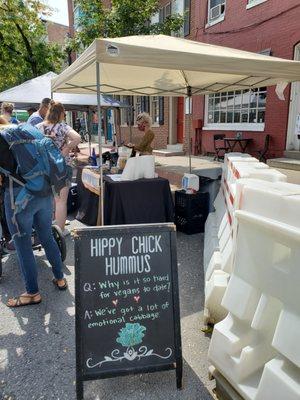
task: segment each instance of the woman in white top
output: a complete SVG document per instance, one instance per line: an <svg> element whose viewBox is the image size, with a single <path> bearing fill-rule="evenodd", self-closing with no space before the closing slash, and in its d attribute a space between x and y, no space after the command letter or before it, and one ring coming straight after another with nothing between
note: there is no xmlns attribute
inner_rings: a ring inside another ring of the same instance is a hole
<svg viewBox="0 0 300 400"><path fill-rule="evenodd" d="M72 178L72 172L71 159L69 155L71 151L75 149L80 142L81 139L79 134L71 127L64 122L65 116L65 111L63 105L59 102L51 101L50 106L44 121L36 126L47 136L51 137L64 156L69 169L70 177L70 182ZM64 231L67 214L67 202L69 190L69 187L64 187L61 191L59 195L55 197L55 219L60 228Z"/></svg>

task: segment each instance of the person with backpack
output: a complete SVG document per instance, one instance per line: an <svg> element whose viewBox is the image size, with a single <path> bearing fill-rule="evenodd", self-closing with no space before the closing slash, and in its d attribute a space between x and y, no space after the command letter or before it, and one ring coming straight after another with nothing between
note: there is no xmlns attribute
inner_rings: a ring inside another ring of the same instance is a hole
<svg viewBox="0 0 300 400"><path fill-rule="evenodd" d="M51 139L44 137L40 131L28 124L16 126L8 126L0 131L0 171L5 189L4 200L6 218L10 232L15 244L20 268L25 284L26 291L17 297L9 299L7 303L7 307L16 307L39 304L42 300L37 281L37 264L33 253L31 240L33 227L36 232L45 251L47 257L52 267L54 277L53 283L60 290L67 290L67 283L62 271L63 266L59 249L52 232L53 192L58 191L65 186L68 180L66 162Z"/></svg>
<svg viewBox="0 0 300 400"><path fill-rule="evenodd" d="M68 168L70 183L72 179L72 161L70 156L70 152L74 151L77 147L81 140L80 135L71 127L64 122L65 116L65 110L63 105L59 102L51 101L50 106L44 121L36 126L45 135L51 138L61 152L65 159ZM60 192L58 196L55 196L55 219L57 224L62 230L64 232L67 215L67 202L69 191L69 186L65 186Z"/></svg>

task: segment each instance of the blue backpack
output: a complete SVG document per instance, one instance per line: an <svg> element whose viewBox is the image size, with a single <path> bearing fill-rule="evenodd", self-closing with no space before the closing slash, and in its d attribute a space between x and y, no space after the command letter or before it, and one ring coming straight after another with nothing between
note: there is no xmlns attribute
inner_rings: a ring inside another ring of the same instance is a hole
<svg viewBox="0 0 300 400"><path fill-rule="evenodd" d="M17 164L17 174L22 177L25 183L20 182L6 170L0 167L0 171L9 178L10 186L11 190L13 180L24 187L21 190L14 201L16 214L26 207L29 201L35 196L42 197L48 196L52 193L57 195L63 187L67 186L69 180L67 167L65 160L60 151L51 138L47 137L36 128L28 124L17 125L10 127L2 131L1 135L8 144Z"/></svg>

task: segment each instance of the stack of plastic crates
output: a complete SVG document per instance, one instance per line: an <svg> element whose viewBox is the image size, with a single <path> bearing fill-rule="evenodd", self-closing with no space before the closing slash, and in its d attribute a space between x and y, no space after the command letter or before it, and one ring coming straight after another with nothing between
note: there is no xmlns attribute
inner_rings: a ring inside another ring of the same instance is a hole
<svg viewBox="0 0 300 400"><path fill-rule="evenodd" d="M177 230L183 232L187 234L191 234L204 232L205 222L207 218L209 210L209 193L205 192L203 193L199 192L190 194L185 192L184 190L180 190L175 192L175 223L177 227Z"/></svg>

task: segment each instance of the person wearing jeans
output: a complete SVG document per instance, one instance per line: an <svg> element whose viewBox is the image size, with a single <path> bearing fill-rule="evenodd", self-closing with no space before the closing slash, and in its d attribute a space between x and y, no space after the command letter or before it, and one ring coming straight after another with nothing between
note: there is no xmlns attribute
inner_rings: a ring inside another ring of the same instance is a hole
<svg viewBox="0 0 300 400"><path fill-rule="evenodd" d="M23 210L18 213L17 218L19 231L23 233L20 235L14 222L14 212L13 208L14 202L11 196L7 177L0 180L5 187L4 202L7 223L16 248L20 268L25 284L26 292L15 298L8 299L7 306L12 307L16 307L36 304L40 303L42 299L39 291L37 279L37 266L33 252L31 239L33 227L34 228L45 250L48 259L52 266L54 277L53 282L59 290L63 290L67 289L67 283L62 271L63 265L58 246L53 236L52 231L53 196L39 197L35 196ZM21 182L23 177L17 175L17 165L7 143L0 134L0 166L9 172ZM15 198L23 187L14 183L13 194Z"/></svg>
<svg viewBox="0 0 300 400"><path fill-rule="evenodd" d="M52 196L42 197L36 197L30 201L30 207L27 207L18 214L18 224L21 231L25 233L20 236L15 234L15 225L12 223L14 211L11 207L11 202L9 190L5 191L4 201L6 217L10 231L13 236L21 272L25 282L26 294L33 296L31 304L36 304L41 301L41 297L39 291L37 278L38 274L37 269L37 265L32 248L32 228L34 228L43 247L47 257L52 267L54 278L54 282L59 289L66 288L66 282L63 276L62 270L63 266L59 249L52 233L52 224L53 202ZM8 305L14 307L18 299L10 299ZM14 188L14 195L18 195L19 188ZM22 305L26 305L23 301Z"/></svg>

